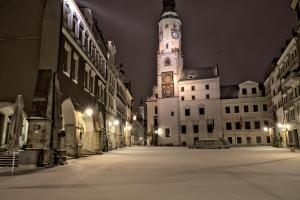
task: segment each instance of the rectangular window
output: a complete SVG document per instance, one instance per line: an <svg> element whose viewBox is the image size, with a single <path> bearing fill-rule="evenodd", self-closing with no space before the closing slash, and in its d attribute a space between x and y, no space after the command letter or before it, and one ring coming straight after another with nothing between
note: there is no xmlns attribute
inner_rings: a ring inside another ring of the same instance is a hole
<svg viewBox="0 0 300 200"><path fill-rule="evenodd" d="M210 99L210 95L208 94L206 94L206 99Z"/></svg>
<svg viewBox="0 0 300 200"><path fill-rule="evenodd" d="M231 144L232 144L232 140L233 142L232 137L227 137L228 142Z"/></svg>
<svg viewBox="0 0 300 200"><path fill-rule="evenodd" d="M184 101L185 100L183 95L182 97L181 95L181 101Z"/></svg>
<svg viewBox="0 0 300 200"><path fill-rule="evenodd" d="M157 117L154 117L154 126L157 127L158 127L158 121Z"/></svg>
<svg viewBox="0 0 300 200"><path fill-rule="evenodd" d="M257 136L256 138L256 142L257 144L261 144L262 143L261 138L261 136Z"/></svg>
<svg viewBox="0 0 300 200"><path fill-rule="evenodd" d="M252 94L257 94L257 92L256 88L252 88Z"/></svg>
<svg viewBox="0 0 300 200"><path fill-rule="evenodd" d="M181 92L184 92L184 87L181 87Z"/></svg>
<svg viewBox="0 0 300 200"><path fill-rule="evenodd" d="M171 132L169 128L166 128L165 131L166 137L170 137L171 136Z"/></svg>
<svg viewBox="0 0 300 200"><path fill-rule="evenodd" d="M263 104L263 111L267 111L268 109L266 104Z"/></svg>
<svg viewBox="0 0 300 200"><path fill-rule="evenodd" d="M78 20L76 16L76 14L74 14L73 17L73 31L76 36L77 30L77 28Z"/></svg>
<svg viewBox="0 0 300 200"><path fill-rule="evenodd" d="M245 113L249 112L249 108L246 104L244 107L244 111Z"/></svg>
<svg viewBox="0 0 300 200"><path fill-rule="evenodd" d="M94 71L91 71L90 84L90 90L89 90L93 95L95 92L95 75L96 75Z"/></svg>
<svg viewBox="0 0 300 200"><path fill-rule="evenodd" d="M269 126L269 122L268 121L264 121L264 126L268 127Z"/></svg>
<svg viewBox="0 0 300 200"><path fill-rule="evenodd" d="M205 113L205 108L199 108L199 115L204 115Z"/></svg>
<svg viewBox="0 0 300 200"><path fill-rule="evenodd" d="M210 89L209 84L206 84L205 87L206 90L209 90Z"/></svg>
<svg viewBox="0 0 300 200"><path fill-rule="evenodd" d="M159 107L155 106L155 114L158 114L158 108Z"/></svg>
<svg viewBox="0 0 300 200"><path fill-rule="evenodd" d="M72 72L73 70L72 75L72 77L73 81L77 83L78 81L78 71L79 61L79 57L75 52L73 56L74 60L74 66Z"/></svg>
<svg viewBox="0 0 300 200"><path fill-rule="evenodd" d="M185 116L190 116L190 109L185 109Z"/></svg>
<svg viewBox="0 0 300 200"><path fill-rule="evenodd" d="M213 124L207 124L207 129L208 133L213 133L213 131L214 127Z"/></svg>
<svg viewBox="0 0 300 200"><path fill-rule="evenodd" d="M256 129L260 129L261 127L260 121L256 121L254 122L255 128Z"/></svg>
<svg viewBox="0 0 300 200"><path fill-rule="evenodd" d="M242 144L242 137L237 137L237 144Z"/></svg>
<svg viewBox="0 0 300 200"><path fill-rule="evenodd" d="M253 105L253 110L254 112L258 112L258 105Z"/></svg>
<svg viewBox="0 0 300 200"><path fill-rule="evenodd" d="M91 69L89 65L87 64L86 63L84 74L84 88L87 90L89 90L90 85L89 87L90 81L90 73Z"/></svg>
<svg viewBox="0 0 300 200"><path fill-rule="evenodd" d="M225 111L226 113L230 113L230 107L225 107Z"/></svg>
<svg viewBox="0 0 300 200"><path fill-rule="evenodd" d="M245 95L247 94L247 89L243 88L245 89L242 89L242 94Z"/></svg>
<svg viewBox="0 0 300 200"><path fill-rule="evenodd" d="M195 91L195 86L192 86L191 89L193 91Z"/></svg>
<svg viewBox="0 0 300 200"><path fill-rule="evenodd" d="M235 106L234 109L235 109L235 113L239 113L239 106Z"/></svg>
<svg viewBox="0 0 300 200"><path fill-rule="evenodd" d="M232 130L232 126L231 122L227 122L226 125L226 130Z"/></svg>
<svg viewBox="0 0 300 200"><path fill-rule="evenodd" d="M267 136L266 139L268 144L271 143L271 139L270 136Z"/></svg>
<svg viewBox="0 0 300 200"><path fill-rule="evenodd" d="M236 130L241 130L241 123L239 122L235 122L235 126Z"/></svg>
<svg viewBox="0 0 300 200"><path fill-rule="evenodd" d="M171 115L172 116L174 116L174 112L172 110Z"/></svg>
<svg viewBox="0 0 300 200"><path fill-rule="evenodd" d="M64 50L63 65L63 72L68 76L70 76L71 66L71 46L66 42L65 41Z"/></svg>
<svg viewBox="0 0 300 200"><path fill-rule="evenodd" d="M249 121L246 121L245 124L245 129L251 129L251 125Z"/></svg>
<svg viewBox="0 0 300 200"><path fill-rule="evenodd" d="M195 134L199 133L199 126L197 125L193 125L193 131Z"/></svg>
<svg viewBox="0 0 300 200"><path fill-rule="evenodd" d="M187 129L186 131L186 125L182 125L181 128L181 132L182 134L186 134Z"/></svg>
<svg viewBox="0 0 300 200"><path fill-rule="evenodd" d="M252 144L252 138L249 136L247 136L247 144Z"/></svg>
<svg viewBox="0 0 300 200"><path fill-rule="evenodd" d="M193 94L192 99L193 100L195 100L195 96Z"/></svg>

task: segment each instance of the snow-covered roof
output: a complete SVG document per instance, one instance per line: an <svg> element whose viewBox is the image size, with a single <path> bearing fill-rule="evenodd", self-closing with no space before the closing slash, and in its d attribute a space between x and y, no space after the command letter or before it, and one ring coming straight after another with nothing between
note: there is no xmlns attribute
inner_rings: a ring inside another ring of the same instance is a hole
<svg viewBox="0 0 300 200"><path fill-rule="evenodd" d="M209 66L211 67L206 67L194 69L184 69L182 72L181 78L180 81L197 80L206 79L215 78L219 77L218 66Z"/></svg>

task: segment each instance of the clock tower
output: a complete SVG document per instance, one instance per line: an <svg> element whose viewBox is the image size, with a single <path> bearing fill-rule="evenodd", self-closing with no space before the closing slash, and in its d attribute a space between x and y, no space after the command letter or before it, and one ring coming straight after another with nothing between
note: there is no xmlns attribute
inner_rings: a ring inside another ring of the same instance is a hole
<svg viewBox="0 0 300 200"><path fill-rule="evenodd" d="M159 24L159 48L157 56L157 63L158 81L157 79L158 87L158 98L167 98L178 97L178 82L181 74L183 63L181 48L181 21L175 9L175 0L163 0L163 10Z"/></svg>
<svg viewBox="0 0 300 200"><path fill-rule="evenodd" d="M158 144L165 144L180 145L181 141L179 131L179 119L180 115L179 110L179 79L180 79L183 67L183 60L181 48L181 21L175 9L175 0L163 0L163 9L159 23L159 49L157 53L157 104L158 116L157 114L159 136L158 137Z"/></svg>

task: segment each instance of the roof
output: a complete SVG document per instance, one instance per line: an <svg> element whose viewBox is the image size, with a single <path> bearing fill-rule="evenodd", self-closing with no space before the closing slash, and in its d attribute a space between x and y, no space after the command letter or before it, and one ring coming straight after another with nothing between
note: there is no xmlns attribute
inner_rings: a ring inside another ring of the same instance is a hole
<svg viewBox="0 0 300 200"><path fill-rule="evenodd" d="M238 98L239 88L237 85L229 85L227 86L221 86L221 99L233 99Z"/></svg>
<svg viewBox="0 0 300 200"><path fill-rule="evenodd" d="M219 77L218 66L212 66L208 67L204 67L195 69L184 69L181 76L180 81L196 80L207 79L213 78L217 78Z"/></svg>

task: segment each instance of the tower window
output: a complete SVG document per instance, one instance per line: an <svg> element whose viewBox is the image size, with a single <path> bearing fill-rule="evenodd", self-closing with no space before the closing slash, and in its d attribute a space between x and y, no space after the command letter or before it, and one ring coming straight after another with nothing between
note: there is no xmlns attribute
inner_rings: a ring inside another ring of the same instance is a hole
<svg viewBox="0 0 300 200"><path fill-rule="evenodd" d="M169 57L165 58L165 59L164 63L165 61L165 66L170 66L171 62Z"/></svg>
<svg viewBox="0 0 300 200"><path fill-rule="evenodd" d="M167 23L165 26L166 30L169 26Z"/></svg>
<svg viewBox="0 0 300 200"><path fill-rule="evenodd" d="M185 116L190 116L190 109L185 109Z"/></svg>
<svg viewBox="0 0 300 200"><path fill-rule="evenodd" d="M177 28L176 24L173 24L173 28L176 29Z"/></svg>
<svg viewBox="0 0 300 200"><path fill-rule="evenodd" d="M166 47L167 50L169 48L169 44L167 42Z"/></svg>

